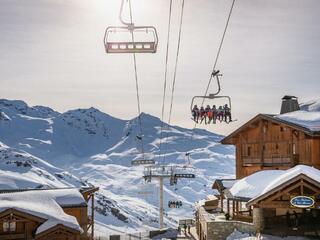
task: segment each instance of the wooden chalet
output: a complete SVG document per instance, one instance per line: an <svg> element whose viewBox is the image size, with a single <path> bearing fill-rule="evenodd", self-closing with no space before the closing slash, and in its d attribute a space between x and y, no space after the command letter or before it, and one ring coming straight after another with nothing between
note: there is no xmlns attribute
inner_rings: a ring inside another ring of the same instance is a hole
<svg viewBox="0 0 320 240"><path fill-rule="evenodd" d="M82 189L52 189L46 190L36 189L0 190L0 240L10 239L19 240L37 239L36 240L90 240L94 238L94 194L99 188L90 187ZM88 213L88 204L91 200L91 217Z"/></svg>
<svg viewBox="0 0 320 240"><path fill-rule="evenodd" d="M282 236L297 235L310 236L320 238L320 113L300 110L297 98L292 96L285 96L282 100L281 111L279 115L259 114L222 140L222 144L236 145L236 179L217 179L211 187L219 192L219 208L223 210L223 215L205 209L204 204L198 208L196 215L196 223L198 234L201 240L211 239L224 240L235 228L243 232L257 233L259 232ZM218 234L222 215L226 222L221 229L224 234Z"/></svg>
<svg viewBox="0 0 320 240"><path fill-rule="evenodd" d="M257 171L267 169L287 169L299 164L313 166L320 169L320 122L317 128L311 129L293 122L281 118L276 115L259 114L248 122L222 140L222 144L231 144L236 146L236 178L240 179Z"/></svg>

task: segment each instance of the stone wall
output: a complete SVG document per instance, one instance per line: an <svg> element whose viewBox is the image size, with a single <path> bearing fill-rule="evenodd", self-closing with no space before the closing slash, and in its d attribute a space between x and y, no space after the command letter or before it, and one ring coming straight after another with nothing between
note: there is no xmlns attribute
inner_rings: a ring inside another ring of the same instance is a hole
<svg viewBox="0 0 320 240"><path fill-rule="evenodd" d="M250 223L243 222L237 221L216 221L212 222L208 222L207 225L207 240L224 240L236 229L241 232L246 233L254 234L256 233L254 224Z"/></svg>

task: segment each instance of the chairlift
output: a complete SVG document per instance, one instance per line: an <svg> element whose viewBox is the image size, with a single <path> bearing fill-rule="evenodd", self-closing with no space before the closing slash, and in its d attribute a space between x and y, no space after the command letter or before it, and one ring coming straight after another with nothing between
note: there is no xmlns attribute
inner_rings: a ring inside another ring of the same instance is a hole
<svg viewBox="0 0 320 240"><path fill-rule="evenodd" d="M170 186L173 186L177 184L178 178L175 177L175 175L172 175L170 178Z"/></svg>
<svg viewBox="0 0 320 240"><path fill-rule="evenodd" d="M232 120L232 112L231 97L229 96L223 96L217 95L220 93L221 89L220 83L219 76L222 76L219 71L215 71L212 73L212 77L215 77L217 80L218 89L216 93L211 93L205 96L195 96L193 97L191 102L190 109L192 115L191 119L197 123L202 123L204 119L205 120L205 124L207 124L207 116L208 118L208 124L212 123L216 123L217 121L229 123L237 120ZM212 101L219 99L225 100L225 104L224 106L220 106L217 108L213 110L209 104L210 110L211 111L207 111L206 108L203 108L203 112L201 112L201 109L197 109L199 113L196 113L194 108L197 106L195 103L197 99L201 99L201 103L203 104L206 99L208 99ZM208 112L211 112L211 116L208 116Z"/></svg>
<svg viewBox="0 0 320 240"><path fill-rule="evenodd" d="M132 166L138 166L145 165L143 166L148 165L155 165L155 160L147 159L148 160L144 159L140 159L138 160L132 160L131 163Z"/></svg>
<svg viewBox="0 0 320 240"><path fill-rule="evenodd" d="M182 201L168 201L168 207L171 208L178 208L182 207L183 203L182 205Z"/></svg>
<svg viewBox="0 0 320 240"><path fill-rule="evenodd" d="M195 174L185 173L176 173L175 175L174 173L174 178L178 178L176 179L181 178L195 178Z"/></svg>
<svg viewBox="0 0 320 240"><path fill-rule="evenodd" d="M127 22L123 20L122 14L125 0L122 0L121 5L119 16L120 21L125 26L111 26L107 27L104 37L104 44L106 53L156 53L158 44L158 36L156 28L152 26L136 26L132 23ZM125 38L119 41L119 37L123 37ZM146 37L149 38L146 41Z"/></svg>

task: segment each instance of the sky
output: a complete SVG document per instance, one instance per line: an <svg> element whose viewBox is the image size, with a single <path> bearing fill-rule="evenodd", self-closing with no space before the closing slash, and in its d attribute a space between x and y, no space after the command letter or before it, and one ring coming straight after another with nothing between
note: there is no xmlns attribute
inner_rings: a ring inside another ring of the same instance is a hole
<svg viewBox="0 0 320 240"><path fill-rule="evenodd" d="M119 118L130 119L137 116L137 108L132 54L105 54L102 38L106 27L112 25L120 25L118 18L120 0L0 0L0 98L19 99L26 101L30 105L40 105L49 106L61 112L71 109L93 107ZM222 89L221 94L231 96L233 117L239 121L229 124L220 124L200 127L222 134L228 134L257 114L262 113L279 113L282 98L286 94L298 96L300 103L319 98L320 82L320 23L320 0L237 0L217 67L224 74L221 78ZM190 117L190 104L193 96L204 94L212 70L213 64L232 0L185 0L185 6L181 42L171 124L190 128L194 125ZM151 25L157 28L159 36L159 46L157 54L137 54L137 63L142 111L160 117L161 113L164 76L167 26L169 10L169 0L132 0L133 10L133 20L136 25ZM168 120L169 104L177 45L179 19L182 0L174 0L169 54L167 99L165 107L165 121ZM213 82L208 92L215 92L217 87ZM207 102L211 105L216 102Z"/></svg>

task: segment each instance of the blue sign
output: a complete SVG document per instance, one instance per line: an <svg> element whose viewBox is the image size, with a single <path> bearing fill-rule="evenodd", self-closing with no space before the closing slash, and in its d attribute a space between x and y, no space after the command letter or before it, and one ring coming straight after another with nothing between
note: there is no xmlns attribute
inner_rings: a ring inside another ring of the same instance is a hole
<svg viewBox="0 0 320 240"><path fill-rule="evenodd" d="M314 198L307 196L298 196L291 198L290 202L293 207L302 208L310 208L314 207L315 202Z"/></svg>

